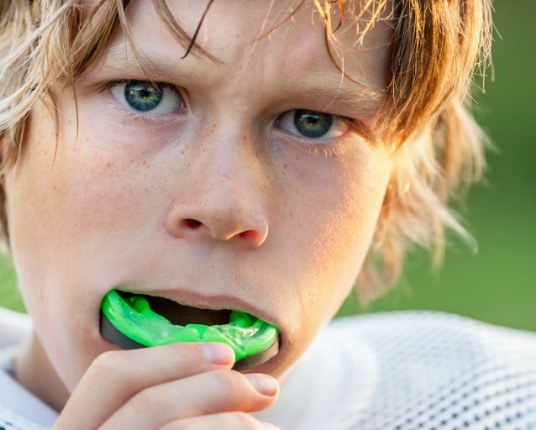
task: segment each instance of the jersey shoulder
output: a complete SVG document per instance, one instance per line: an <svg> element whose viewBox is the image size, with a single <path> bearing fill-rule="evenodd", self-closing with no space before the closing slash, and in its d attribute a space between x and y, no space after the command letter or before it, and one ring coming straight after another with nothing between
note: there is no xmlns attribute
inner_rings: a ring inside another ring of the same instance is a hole
<svg viewBox="0 0 536 430"><path fill-rule="evenodd" d="M491 325L460 316L436 312L392 312L350 317L335 321L329 329L334 341L345 345L349 361L353 355L351 339L358 339L360 351L365 347L369 356L373 357L369 382L367 407L361 410L357 428L374 429L395 429L399 430L419 428L451 429L456 428L511 428L536 429L536 334L529 332Z"/></svg>

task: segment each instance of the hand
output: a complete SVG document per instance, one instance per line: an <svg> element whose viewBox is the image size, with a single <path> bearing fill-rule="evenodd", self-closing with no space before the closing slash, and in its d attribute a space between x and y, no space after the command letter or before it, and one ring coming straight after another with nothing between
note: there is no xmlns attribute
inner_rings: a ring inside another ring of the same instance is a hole
<svg viewBox="0 0 536 430"><path fill-rule="evenodd" d="M234 354L228 346L218 343L179 343L160 347L123 351L108 351L96 358L84 375L68 401L53 429L58 430L110 430L114 429L145 430L159 429L163 430L182 429L276 429L273 425L257 421L249 413L266 409L274 403L278 395L278 384L273 377L262 374L244 374L231 370L234 360Z"/></svg>

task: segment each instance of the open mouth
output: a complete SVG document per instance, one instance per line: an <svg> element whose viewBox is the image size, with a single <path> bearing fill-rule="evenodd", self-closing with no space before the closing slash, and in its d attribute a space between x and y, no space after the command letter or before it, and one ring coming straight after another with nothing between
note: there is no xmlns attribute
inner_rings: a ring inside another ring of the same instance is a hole
<svg viewBox="0 0 536 430"><path fill-rule="evenodd" d="M187 306L162 297L129 293L118 291L119 295L125 299L136 297L141 297L147 301L152 311L166 318L171 324L176 325L185 326L189 324L216 325L228 324L231 310L218 310L204 309Z"/></svg>
<svg viewBox="0 0 536 430"><path fill-rule="evenodd" d="M104 296L101 306L100 332L103 338L125 349L163 345L178 342L222 342L234 349L236 360L234 369L242 370L264 363L277 354L279 350L279 330L271 324L242 311L230 310L212 310L189 307L164 298L122 292L113 289Z"/></svg>

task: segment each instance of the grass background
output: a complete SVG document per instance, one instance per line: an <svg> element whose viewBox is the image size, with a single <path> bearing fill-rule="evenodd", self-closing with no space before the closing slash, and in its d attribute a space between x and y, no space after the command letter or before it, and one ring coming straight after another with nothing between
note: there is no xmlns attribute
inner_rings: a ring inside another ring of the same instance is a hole
<svg viewBox="0 0 536 430"><path fill-rule="evenodd" d="M536 2L532 0L496 0L495 24L497 29L493 51L495 82L486 82L486 94L478 98L477 114L480 121L492 139L497 150L488 154L489 166L486 183L471 190L464 213L465 223L478 242L478 251L476 255L462 244L455 242L449 248L442 270L434 272L430 268L428 256L420 251L410 256L405 273L399 284L389 293L373 303L365 310L360 307L355 296L350 297L341 310L340 315L355 313L405 309L431 309L457 313L493 323L536 331L536 66L534 51L536 31L533 20L536 15ZM24 309L16 290L16 278L8 257L0 257L0 305L19 310Z"/></svg>
<svg viewBox="0 0 536 430"><path fill-rule="evenodd" d="M477 115L497 149L488 154L489 167L485 184L475 187L471 192L463 216L469 229L478 242L478 253L474 254L459 242L449 249L442 271L434 273L429 267L427 256L417 252L410 260L403 278L397 288L367 308L368 312L401 309L432 309L452 312L503 325L536 331L536 83L536 57L534 53L536 41L536 27L533 22L536 15L536 2L532 0L495 0L494 5L496 30L493 51L495 82L486 82L486 93L478 98ZM361 312L352 297L343 309L341 313Z"/></svg>

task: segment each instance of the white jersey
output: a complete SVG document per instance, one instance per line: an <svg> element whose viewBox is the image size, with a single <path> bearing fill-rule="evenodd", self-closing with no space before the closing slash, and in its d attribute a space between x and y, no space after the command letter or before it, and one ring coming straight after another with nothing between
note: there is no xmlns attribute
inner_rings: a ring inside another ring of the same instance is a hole
<svg viewBox="0 0 536 430"><path fill-rule="evenodd" d="M274 422L284 429L300 430L313 429L398 430L489 430L493 429L536 430L536 334L489 325L458 316L433 312L394 312L351 317L334 321L317 339L283 385L280 400L272 410L258 415L264 417L275 416Z"/></svg>
<svg viewBox="0 0 536 430"><path fill-rule="evenodd" d="M432 312L396 312L349 317L337 320L324 329L283 383L279 400L270 410L256 414L260 419L274 423L284 430L419 430L489 430L493 429L536 430L536 334L489 325L458 316ZM4 370L0 375L0 429L36 430L50 427L56 418L56 413L20 387ZM0 337L4 335L4 327L0 324Z"/></svg>
<svg viewBox="0 0 536 430"><path fill-rule="evenodd" d="M0 307L0 430L41 430L51 427L57 417L57 413L15 381L11 374L12 361L21 343L31 330L31 323L29 318L25 315L10 311Z"/></svg>

